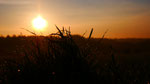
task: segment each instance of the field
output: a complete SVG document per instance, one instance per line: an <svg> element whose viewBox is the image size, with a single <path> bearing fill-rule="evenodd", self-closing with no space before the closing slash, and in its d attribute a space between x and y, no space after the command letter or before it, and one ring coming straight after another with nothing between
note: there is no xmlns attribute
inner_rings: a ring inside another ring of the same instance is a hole
<svg viewBox="0 0 150 84"><path fill-rule="evenodd" d="M150 52L150 39L104 39L92 38L88 39L78 35L72 35L74 36L69 35L63 36L58 36L14 36L0 37L0 84L28 84L32 83L34 84L38 83L47 84L56 84L60 83L75 84L79 83L79 84L83 83L88 84L144 84L149 84L150 80Z"/></svg>

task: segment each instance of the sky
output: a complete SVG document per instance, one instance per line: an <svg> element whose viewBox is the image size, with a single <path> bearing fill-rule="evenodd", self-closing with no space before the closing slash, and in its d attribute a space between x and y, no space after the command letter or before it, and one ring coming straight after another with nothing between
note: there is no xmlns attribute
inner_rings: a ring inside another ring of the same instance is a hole
<svg viewBox="0 0 150 84"><path fill-rule="evenodd" d="M21 33L25 35L31 35L30 33L20 28L24 28L35 32L39 34L48 35L51 33L55 33L57 31L55 27L55 25L56 25L61 28L63 27L67 28L71 27L71 30L72 34L78 34L82 35L86 30L87 32L85 36L88 36L90 32L91 28L94 28L93 37L98 38L102 37L102 36L107 29L109 30L107 34L106 33L106 38L150 38L150 0L0 0L0 35L14 35L14 34L18 35ZM45 29L41 31L37 31L33 28L31 26L32 24L32 20L38 16L39 14L45 19L47 20L48 24L48 25Z"/></svg>

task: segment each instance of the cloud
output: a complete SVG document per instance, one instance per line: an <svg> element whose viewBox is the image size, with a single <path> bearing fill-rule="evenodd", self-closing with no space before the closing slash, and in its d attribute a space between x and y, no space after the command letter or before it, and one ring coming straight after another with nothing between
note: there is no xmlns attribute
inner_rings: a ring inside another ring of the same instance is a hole
<svg viewBox="0 0 150 84"><path fill-rule="evenodd" d="M32 0L0 0L0 5L23 5L30 4L34 1Z"/></svg>

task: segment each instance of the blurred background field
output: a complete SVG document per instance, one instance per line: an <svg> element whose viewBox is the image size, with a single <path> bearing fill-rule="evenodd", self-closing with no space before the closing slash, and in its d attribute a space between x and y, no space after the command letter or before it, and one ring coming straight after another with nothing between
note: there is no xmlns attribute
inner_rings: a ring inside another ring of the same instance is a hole
<svg viewBox="0 0 150 84"><path fill-rule="evenodd" d="M113 53L114 52L117 58L117 61L121 62L134 63L144 63L149 61L150 57L150 39L104 39L101 44L97 41L100 39L95 38L97 39L92 38L90 41L91 44L96 44L90 48L94 50L98 47L99 49L93 53L99 53L101 54L96 54L96 57L99 57L99 61L100 60L106 57L107 58L109 58L107 54L108 54L110 49L109 50L110 45L113 49ZM22 47L27 43L28 43L28 39L32 38L30 37L17 37L13 36L15 37L9 37L3 38L5 37L0 37L0 53L1 59L6 58L15 58L15 57L19 58L21 56L15 55L17 54L16 51L17 50ZM81 46L82 46L85 41L87 39L77 35L73 36L73 37L78 45ZM103 56L105 57L100 57ZM101 53L102 52L104 53ZM107 56L104 56L105 55Z"/></svg>

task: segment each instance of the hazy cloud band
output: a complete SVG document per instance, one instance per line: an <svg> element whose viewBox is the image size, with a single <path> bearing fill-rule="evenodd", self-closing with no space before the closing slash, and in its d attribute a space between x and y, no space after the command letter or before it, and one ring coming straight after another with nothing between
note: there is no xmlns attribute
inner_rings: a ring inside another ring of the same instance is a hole
<svg viewBox="0 0 150 84"><path fill-rule="evenodd" d="M31 0L0 0L0 5L19 5L30 4L34 2Z"/></svg>

